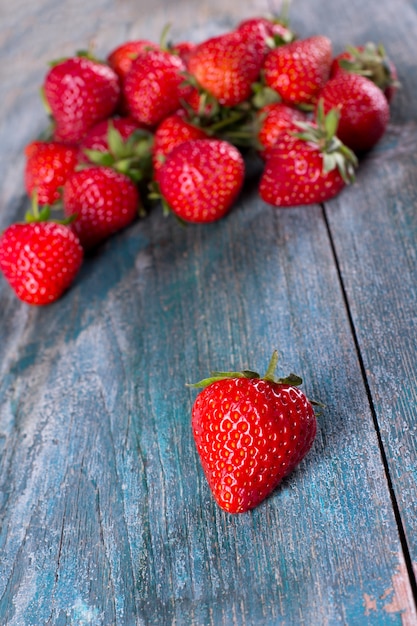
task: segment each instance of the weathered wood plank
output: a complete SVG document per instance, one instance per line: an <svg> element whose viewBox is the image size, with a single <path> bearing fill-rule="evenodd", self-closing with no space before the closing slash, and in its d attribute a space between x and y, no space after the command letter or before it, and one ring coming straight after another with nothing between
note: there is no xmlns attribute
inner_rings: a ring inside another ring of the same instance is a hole
<svg viewBox="0 0 417 626"><path fill-rule="evenodd" d="M43 310L25 308L0 282L1 347L0 428L2 447L0 470L0 622L8 624L237 624L401 624L416 617L376 433L324 216L320 207L278 211L259 202L253 180L228 218L215 225L183 229L170 220L162 220L158 210L106 244L85 265L75 287L59 302ZM219 511L210 496L195 453L189 422L193 394L183 383L205 375L209 367L264 367L274 346L280 350L283 371L294 369L304 375L306 392L326 403L314 449L302 465L267 502L250 514L234 517ZM41 129L45 119L34 94L54 45L58 55L82 47L93 37L101 51L132 34L156 38L163 24L172 19L179 33L199 37L233 23L243 9L234 1L202 3L177 2L174 15L166 2L141 3L141 13L133 6L94 1L87 19L82 3L43 3L30 9L21 1L1 40L15 49L15 63L4 68L5 117L0 129L2 154L9 150L14 164L2 158L1 226L22 213L25 201L21 186L22 146ZM358 38L372 26L351 22L360 2L341 7L304 1L292 10L298 31L324 31ZM338 253L342 248L347 198L357 198L364 208L369 200L352 188L326 212ZM354 308L367 304L350 298L348 272L342 263L342 272L362 348L370 326ZM367 377L381 394L377 367L366 363ZM406 224L412 217L401 204L397 219ZM358 238L357 222L346 229L347 237ZM378 418L388 404L385 397L379 408L373 396ZM48 15L36 33L33 28L40 15ZM410 255L411 245L396 241ZM370 16L377 5L372 1L367 9ZM57 32L58 15L66 16ZM381 240L381 225L373 242Z"/></svg>
<svg viewBox="0 0 417 626"><path fill-rule="evenodd" d="M417 289L416 236L417 228L414 154L417 144L416 126L409 124L392 143L388 142L364 164L356 189L347 197L336 202L328 211L332 234L335 240L342 274L376 414L393 483L405 526L413 560L417 564L416 519L417 484L416 463L417 455L416 436L417 378L413 365L417 351Z"/></svg>
<svg viewBox="0 0 417 626"><path fill-rule="evenodd" d="M417 233L415 157L417 142L417 131L414 102L417 95L417 76L410 63L414 63L414 43L406 33L417 32L417 11L409 5L405 3L389 6L386 11L379 12L373 26L394 56L400 79L401 87L392 105L390 128L378 147L362 162L357 183L347 194L343 194L326 208L331 232L367 378L395 493L405 529L414 567L417 568L417 472L416 418L417 400L417 380L414 366L417 350L417 264L416 248Z"/></svg>

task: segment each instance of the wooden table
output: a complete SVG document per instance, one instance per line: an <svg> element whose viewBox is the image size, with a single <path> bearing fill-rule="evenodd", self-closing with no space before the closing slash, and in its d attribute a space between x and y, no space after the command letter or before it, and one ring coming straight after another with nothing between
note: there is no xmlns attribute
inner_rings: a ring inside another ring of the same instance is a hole
<svg viewBox="0 0 417 626"><path fill-rule="evenodd" d="M417 395L416 372L417 298L417 137L416 4L406 0L350 0L296 0L291 8L291 24L300 35L328 34L337 53L348 44L382 41L397 65L402 86L392 106L391 124L381 143L362 161L355 184L326 205L277 210L258 198L256 176L249 178L240 200L227 218L212 225L183 228L157 210L108 242L86 261L74 287L58 302L42 309L21 304L0 278L0 525L0 623L15 626L81 624L106 625L293 626L417 624L416 601L417 527ZM268 2L166 0L14 1L1 0L0 137L0 229L22 216L29 203L23 188L24 145L45 129L46 119L38 93L50 59L69 55L93 42L100 57L128 38L158 38L164 24L172 22L171 38L198 41L234 26L240 19L268 12ZM222 512L213 501L198 462L190 428L190 412L195 393L184 384L204 377L210 368L265 368L273 348L279 349L281 374L293 370L303 375L305 393L326 403L313 451L272 497L251 513L234 516Z"/></svg>

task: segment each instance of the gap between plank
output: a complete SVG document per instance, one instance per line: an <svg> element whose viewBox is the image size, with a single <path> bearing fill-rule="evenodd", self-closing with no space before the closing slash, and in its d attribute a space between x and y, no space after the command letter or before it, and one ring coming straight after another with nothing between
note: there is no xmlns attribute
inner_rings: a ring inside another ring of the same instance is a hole
<svg viewBox="0 0 417 626"><path fill-rule="evenodd" d="M417 608L417 582L406 536L397 499L390 474L389 466L381 434L370 387L368 381L359 342L350 308L348 299L336 250L334 243L330 226L327 216L325 205L321 205L324 221L327 231L332 253L345 306L358 360L361 373L370 408L379 448L386 478L392 506L397 526L402 549L412 592L416 608Z"/></svg>

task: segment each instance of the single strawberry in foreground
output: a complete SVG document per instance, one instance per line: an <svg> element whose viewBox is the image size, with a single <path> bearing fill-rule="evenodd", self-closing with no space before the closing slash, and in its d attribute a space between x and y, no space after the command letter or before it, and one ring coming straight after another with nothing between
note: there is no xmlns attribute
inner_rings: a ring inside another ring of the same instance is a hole
<svg viewBox="0 0 417 626"><path fill-rule="evenodd" d="M329 77L332 60L332 48L331 41L325 36L314 36L306 39L297 40L273 49L266 56L263 67L264 77L266 85L277 92L284 102L295 105L313 105L317 100L319 91L323 88Z"/></svg>
<svg viewBox="0 0 417 626"><path fill-rule="evenodd" d="M216 139L198 139L184 142L179 145L168 154L165 162L158 172L158 180L163 200L176 215L181 219L188 222L201 223L211 222L222 218L230 209L241 189L244 178L244 160L236 147L225 141Z"/></svg>
<svg viewBox="0 0 417 626"><path fill-rule="evenodd" d="M387 55L384 48L381 44L377 45L371 41L361 46L348 46L345 51L336 56L333 60L331 68L331 78L339 72L349 72L361 75L369 79L377 85L383 92L388 101L391 102L399 86L397 70L393 62Z"/></svg>
<svg viewBox="0 0 417 626"><path fill-rule="evenodd" d="M192 428L195 442L208 483L219 506L229 513L243 513L257 506L275 489L282 479L295 469L312 447L316 435L317 423L312 404L298 387L303 381L292 373L288 378L278 379L274 376L277 363L277 352L273 353L267 372L263 378L253 371L233 372L213 372L210 378L190 386L204 388L197 397L192 408Z"/></svg>
<svg viewBox="0 0 417 626"><path fill-rule="evenodd" d="M337 133L341 141L358 154L368 151L376 145L385 132L389 121L390 113L388 101L381 90L369 79L355 73L339 72L328 81L320 93L320 99L323 103L325 113L336 106L340 112L340 118Z"/></svg>
<svg viewBox="0 0 417 626"><path fill-rule="evenodd" d="M26 191L30 197L36 192L39 205L53 204L59 200L61 196L61 188L67 179L74 170L77 164L77 147L71 145L58 142L52 142L34 141L27 145L25 149L26 161L24 175L24 180Z"/></svg>
<svg viewBox="0 0 417 626"><path fill-rule="evenodd" d="M120 94L120 88L118 76L109 66L84 56L78 56L63 60L52 66L45 78L43 91L46 103L50 110L55 123L54 136L55 140L71 143L76 143L80 141L91 126L111 115L118 105Z"/></svg>
<svg viewBox="0 0 417 626"><path fill-rule="evenodd" d="M0 267L6 279L20 300L32 305L45 305L54 302L68 289L74 280L81 266L83 258L83 250L77 237L67 225L48 221L40 222L35 222L13 224L6 229L0 237Z"/></svg>
<svg viewBox="0 0 417 626"><path fill-rule="evenodd" d="M268 150L265 167L260 181L259 192L262 199L271 205L284 207L310 204L323 202L337 195L347 183L353 182L357 159L353 152L340 141L336 135L338 126L339 114L335 108L325 116L321 105L317 111L317 121L313 123L299 123L300 132L295 134L287 131L280 134L275 145Z"/></svg>
<svg viewBox="0 0 417 626"><path fill-rule="evenodd" d="M64 185L63 194L64 213L66 216L75 215L76 219L71 223L71 227L77 235L85 249L91 249L113 234L129 225L137 217L140 204L140 199L138 190L130 178L108 167L100 166L93 166L74 173Z"/></svg>

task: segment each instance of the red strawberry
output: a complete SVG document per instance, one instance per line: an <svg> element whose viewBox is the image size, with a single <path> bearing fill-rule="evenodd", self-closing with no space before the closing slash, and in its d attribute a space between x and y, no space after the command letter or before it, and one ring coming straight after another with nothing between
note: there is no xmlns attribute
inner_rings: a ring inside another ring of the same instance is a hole
<svg viewBox="0 0 417 626"><path fill-rule="evenodd" d="M56 125L54 136L56 140L72 143L78 143L92 126L112 114L118 104L120 93L119 79L113 70L108 66L86 57L73 57L58 63L49 70L44 82L44 95Z"/></svg>
<svg viewBox="0 0 417 626"><path fill-rule="evenodd" d="M317 101L318 94L328 79L332 60L332 48L330 40L323 36L314 36L303 40L297 40L272 50L267 54L264 64L264 78L267 86L275 90L286 103L299 105L304 104L311 105Z"/></svg>
<svg viewBox="0 0 417 626"><path fill-rule="evenodd" d="M188 61L190 56L192 52L195 48L197 44L187 41L182 41L175 43L172 47L172 52L179 55L187 68L188 66Z"/></svg>
<svg viewBox="0 0 417 626"><path fill-rule="evenodd" d="M218 220L228 212L239 193L243 183L244 175L244 161L238 149L226 141L215 139L198 139L184 142L179 145L170 152L164 164L159 170L158 179L161 193L164 200L178 217L188 222L203 223Z"/></svg>
<svg viewBox="0 0 417 626"><path fill-rule="evenodd" d="M257 373L250 371L224 373L215 371L210 378L193 385L197 387L205 387L196 398L192 410L192 427L195 442L208 483L219 506L229 513L243 513L258 506L303 459L312 447L316 435L317 423L312 404L298 387L302 382L300 378L292 374L286 379L276 379L274 373L277 357L275 352L266 375L261 379Z"/></svg>
<svg viewBox="0 0 417 626"><path fill-rule="evenodd" d="M111 51L107 58L107 62L120 78L122 83L130 69L133 61L138 55L147 50L153 49L157 47L153 42L146 40L131 40L123 43Z"/></svg>
<svg viewBox="0 0 417 626"><path fill-rule="evenodd" d="M273 146L282 132L287 130L297 132L299 131L298 122L307 120L306 115L300 111L283 103L275 103L264 106L259 112L259 116L260 126L258 132L258 139L263 151L260 154L266 156L267 150Z"/></svg>
<svg viewBox="0 0 417 626"><path fill-rule="evenodd" d="M323 102L325 113L336 106L340 111L340 119L337 133L340 140L358 154L369 150L380 140L386 129L389 119L389 105L381 90L370 80L362 76L352 73L339 72L326 84L320 93L320 98Z"/></svg>
<svg viewBox="0 0 417 626"><path fill-rule="evenodd" d="M77 164L77 147L57 142L52 142L33 141L25 147L26 162L24 174L25 189L30 197L36 192L37 196L37 200L40 205L48 204L52 204L59 200L61 196L61 188L71 173L74 171Z"/></svg>
<svg viewBox="0 0 417 626"><path fill-rule="evenodd" d="M182 89L184 78L185 65L179 57L163 50L156 49L141 53L132 63L131 68L126 77L123 91L130 115L140 123L150 126L155 126L168 115L176 111L180 106L180 101L183 94Z"/></svg>
<svg viewBox="0 0 417 626"><path fill-rule="evenodd" d="M243 20L239 24L237 29L241 32L259 37L263 40L265 48L265 53L272 47L293 41L295 37L294 33L289 28L283 21L261 17L254 17Z"/></svg>
<svg viewBox="0 0 417 626"><path fill-rule="evenodd" d="M165 118L157 128L154 135L153 151L152 158L155 177L165 161L168 154L179 144L189 140L207 138L206 132L202 129L186 121L184 114L178 112Z"/></svg>
<svg viewBox="0 0 417 626"><path fill-rule="evenodd" d="M13 224L6 229L0 237L0 268L19 299L29 304L36 305L46 305L58 299L71 285L81 266L83 258L83 251L77 236L65 225L48 221L42 222L19 223Z"/></svg>
<svg viewBox="0 0 417 626"><path fill-rule="evenodd" d="M133 60L142 53L148 50L157 48L157 45L148 40L131 40L123 43L111 51L107 58L107 61L109 65L115 72L118 75L122 91L119 103L119 111L124 115L128 115L128 107L124 93L124 87L125 79L131 67Z"/></svg>
<svg viewBox="0 0 417 626"><path fill-rule="evenodd" d="M64 186L63 194L64 212L66 216L76 215L76 220L70 225L78 236L84 248L89 249L97 245L113 234L129 225L137 217L140 200L138 191L131 179L109 167L95 166L76 172L69 178Z"/></svg>
<svg viewBox="0 0 417 626"><path fill-rule="evenodd" d="M303 124L303 129L299 137L288 131L280 134L275 145L268 150L265 168L260 181L259 192L262 199L269 204L282 207L313 204L323 202L337 195L345 185L353 180L357 160L353 153L336 138L338 115L336 110L331 111L324 119L320 106L317 117L317 123Z"/></svg>
<svg viewBox="0 0 417 626"><path fill-rule="evenodd" d="M258 79L264 55L264 45L257 38L235 31L211 38L198 45L191 54L188 63L188 69L191 75L195 78L199 85L217 99L222 105L232 107L242 103L250 97L252 90L252 83Z"/></svg>
<svg viewBox="0 0 417 626"><path fill-rule="evenodd" d="M393 62L386 54L384 47L371 42L361 46L350 46L343 52L334 58L331 69L331 77L341 71L356 73L368 78L378 86L383 92L389 102L391 102L398 88L398 77L397 70Z"/></svg>

